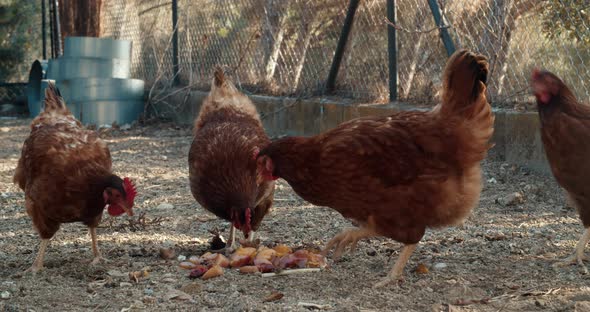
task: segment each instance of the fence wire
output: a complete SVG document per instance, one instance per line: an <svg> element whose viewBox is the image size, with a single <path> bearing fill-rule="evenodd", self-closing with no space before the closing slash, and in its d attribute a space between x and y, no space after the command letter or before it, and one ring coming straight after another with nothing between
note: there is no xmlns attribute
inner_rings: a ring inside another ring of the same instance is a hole
<svg viewBox="0 0 590 312"><path fill-rule="evenodd" d="M309 0L178 0L179 76L182 85L204 90L209 88L213 67L218 64L226 65L241 88L253 93L283 96L314 96L322 93L347 10L348 1L340 0L313 1ZM489 57L490 63L489 93L494 105L531 101L528 83L531 70L536 66L548 69L561 76L582 100L590 99L590 27L589 21L590 0L438 0L438 4L456 47L473 49ZM172 6L170 0L105 0L101 18L101 36L133 40L133 75L146 81L149 86L170 86L173 80L172 61ZM398 92L400 100L415 103L432 104L441 85L441 75L447 56L427 0L397 0L396 4L398 49ZM358 9L336 83L336 94L361 101L385 101L388 97L388 68L386 0L362 0Z"/></svg>

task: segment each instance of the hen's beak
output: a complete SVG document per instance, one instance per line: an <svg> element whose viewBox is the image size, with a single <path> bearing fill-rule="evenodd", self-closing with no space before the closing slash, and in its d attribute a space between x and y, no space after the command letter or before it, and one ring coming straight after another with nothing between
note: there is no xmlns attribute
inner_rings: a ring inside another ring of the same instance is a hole
<svg viewBox="0 0 590 312"><path fill-rule="evenodd" d="M132 209L125 204L121 204L121 206L123 209L128 215L129 216L133 216L134 214Z"/></svg>

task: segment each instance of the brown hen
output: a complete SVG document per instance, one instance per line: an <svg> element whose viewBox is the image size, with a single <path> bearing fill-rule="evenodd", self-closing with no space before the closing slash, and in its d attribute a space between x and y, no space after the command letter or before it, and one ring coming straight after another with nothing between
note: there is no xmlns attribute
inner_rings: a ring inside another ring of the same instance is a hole
<svg viewBox="0 0 590 312"><path fill-rule="evenodd" d="M480 164L491 146L489 142L493 132L494 117L485 95L488 64L485 57L462 50L451 56L444 72L442 103L429 112L401 112L385 117L363 117L346 122L333 129L313 137L287 137L273 142L259 153L258 166L261 177L270 180L280 177L286 180L301 197L316 205L330 207L359 223L360 227L340 233L327 244L324 253L335 247L334 257L338 258L347 246L355 247L359 239L375 236L387 236L405 245L396 263L386 279L375 286L382 286L401 277L406 263L427 229L460 224L477 204L482 186Z"/></svg>
<svg viewBox="0 0 590 312"><path fill-rule="evenodd" d="M97 246L96 229L106 207L109 214L116 216L125 213L133 215L132 209L136 192L132 183L128 178L122 179L112 173L110 152L105 142L101 140L94 131L85 130L79 121L72 116L55 85L50 84L45 93L44 111L32 121L30 136L25 140L13 180L25 193L25 202L26 210L42 240L39 251L33 265L28 271L36 272L43 268L43 259L47 245L62 223L81 222L88 226L91 237L95 264L102 259Z"/></svg>
<svg viewBox="0 0 590 312"><path fill-rule="evenodd" d="M192 194L202 207L221 218L231 222L228 249L232 247L235 228L241 230L248 239L253 240L252 231L256 231L273 203L274 181L257 181L255 156L260 149L268 145L270 141L265 132L256 109L248 97L238 91L230 80L226 79L221 68L216 68L210 93L203 103L199 115L195 121L194 138L189 153L189 175Z"/></svg>
<svg viewBox="0 0 590 312"><path fill-rule="evenodd" d="M590 239L590 182L588 177L590 173L590 143L590 106L580 103L572 92L560 78L550 72L535 70L532 76L532 88L537 101L541 125L541 136L547 158L549 162L552 172L560 186L566 190L570 202L576 207L585 230L576 247L575 253L563 262L555 265L578 263L587 274L587 268L583 265L584 255L584 248Z"/></svg>

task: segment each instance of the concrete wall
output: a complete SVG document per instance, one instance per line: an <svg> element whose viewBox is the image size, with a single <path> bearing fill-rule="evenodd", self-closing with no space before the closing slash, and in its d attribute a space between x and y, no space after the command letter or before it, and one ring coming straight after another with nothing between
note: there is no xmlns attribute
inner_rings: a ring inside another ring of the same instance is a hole
<svg viewBox="0 0 590 312"><path fill-rule="evenodd" d="M374 115L387 115L397 111L415 109L414 107L402 104L354 104L328 98L319 98L300 100L292 98L283 98L254 95L250 97L257 107L269 137L275 137L287 135L299 135L310 136L332 128L345 121L358 117ZM496 121L494 135L492 139L495 144L492 152L495 156L508 162L527 167L535 171L550 174L549 167L547 163L540 138L538 113L532 112L522 113L511 111L495 110ZM175 112L170 110L164 105L159 105L155 108L159 115L183 124L191 124L199 112L200 106L208 92L193 91L188 94L184 92L179 92L169 98L169 103L175 106L180 105L181 109Z"/></svg>

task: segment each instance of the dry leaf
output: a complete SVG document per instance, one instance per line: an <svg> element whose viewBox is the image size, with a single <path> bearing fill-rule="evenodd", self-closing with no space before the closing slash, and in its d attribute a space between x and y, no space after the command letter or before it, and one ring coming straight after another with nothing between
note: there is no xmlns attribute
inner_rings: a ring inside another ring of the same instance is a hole
<svg viewBox="0 0 590 312"><path fill-rule="evenodd" d="M419 263L415 271L418 274L425 274L429 273L429 270L427 266L422 263Z"/></svg>
<svg viewBox="0 0 590 312"><path fill-rule="evenodd" d="M164 300L170 300L174 299L179 300L190 300L194 299L188 294L182 291L174 289L169 289L169 292L164 296Z"/></svg>
<svg viewBox="0 0 590 312"><path fill-rule="evenodd" d="M262 301L265 302L271 302L279 300L283 298L284 296L285 295L279 292L273 292Z"/></svg>

